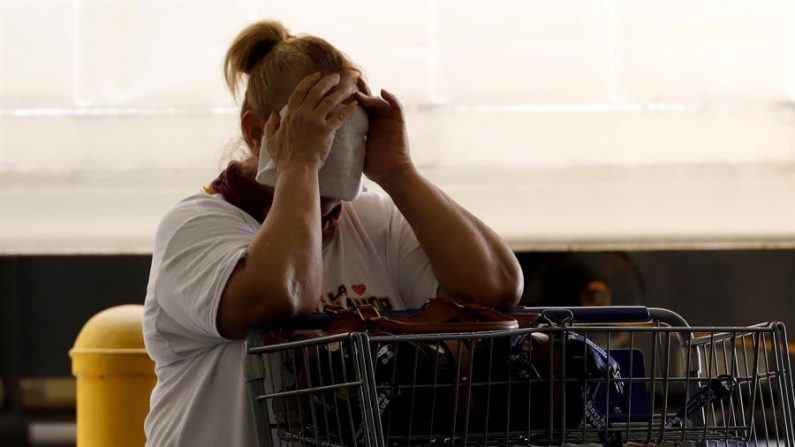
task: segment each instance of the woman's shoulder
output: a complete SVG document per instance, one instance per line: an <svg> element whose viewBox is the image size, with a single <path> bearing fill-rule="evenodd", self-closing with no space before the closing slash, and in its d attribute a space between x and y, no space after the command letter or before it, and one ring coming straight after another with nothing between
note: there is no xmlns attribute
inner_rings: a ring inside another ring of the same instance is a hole
<svg viewBox="0 0 795 447"><path fill-rule="evenodd" d="M173 206L164 216L161 220L157 231L159 240L185 227L201 227L209 229L213 226L220 225L227 225L244 228L257 227L257 222L249 215L225 200L222 196L215 194L198 193L185 198ZM213 223L217 225L204 225Z"/></svg>
<svg viewBox="0 0 795 447"><path fill-rule="evenodd" d="M236 214L236 211L241 211L233 205L228 202L219 194L210 194L202 192L186 197L173 206L166 215L166 217L190 216L200 214L214 214L218 213L225 214Z"/></svg>

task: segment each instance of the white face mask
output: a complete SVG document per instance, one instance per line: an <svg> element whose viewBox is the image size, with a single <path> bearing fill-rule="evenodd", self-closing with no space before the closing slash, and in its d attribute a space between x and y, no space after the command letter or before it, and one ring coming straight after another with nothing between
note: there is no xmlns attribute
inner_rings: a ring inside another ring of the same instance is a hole
<svg viewBox="0 0 795 447"><path fill-rule="evenodd" d="M351 201L355 199L362 189L361 180L363 170L365 151L365 142L364 138L370 125L363 107L357 107L350 118L337 130L328 156L319 173L319 189L322 197ZM256 178L257 182L266 186L275 187L278 174L275 166L267 150L266 138L262 138L259 162ZM284 117L287 110L286 105L280 112L280 117Z"/></svg>

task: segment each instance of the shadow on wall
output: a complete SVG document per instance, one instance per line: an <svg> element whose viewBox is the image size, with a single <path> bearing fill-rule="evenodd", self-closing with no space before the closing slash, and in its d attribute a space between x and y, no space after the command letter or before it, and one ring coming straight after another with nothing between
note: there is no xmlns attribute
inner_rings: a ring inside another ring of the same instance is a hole
<svg viewBox="0 0 795 447"><path fill-rule="evenodd" d="M683 315L691 325L710 325L743 326L771 320L782 321L791 328L795 325L795 250L723 250L719 251L669 251L554 253L517 253L525 278L525 288L521 304L538 306L607 305L640 305L669 308Z"/></svg>
<svg viewBox="0 0 795 447"><path fill-rule="evenodd" d="M525 279L525 287L521 304L533 306L597 306L620 305L644 305L644 289L642 277L637 267L629 256L623 253L603 252L605 253L521 253L517 255L522 266Z"/></svg>

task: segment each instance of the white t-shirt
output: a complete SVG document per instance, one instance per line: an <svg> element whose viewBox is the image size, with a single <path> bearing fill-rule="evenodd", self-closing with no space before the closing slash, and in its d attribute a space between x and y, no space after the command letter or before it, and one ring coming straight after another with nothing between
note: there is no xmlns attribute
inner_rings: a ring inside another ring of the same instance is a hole
<svg viewBox="0 0 795 447"><path fill-rule="evenodd" d="M211 446L248 447L256 445L256 433L243 377L244 341L223 339L216 326L216 314L223 289L238 260L245 256L247 247L261 226L256 220L218 195L198 194L183 200L163 218L157 232L145 305L144 334L147 351L156 363L157 384L151 396L150 410L145 423L147 446ZM427 257L419 245L410 227L389 198L372 192L363 192L354 202L343 202L335 234L323 243L323 302L354 306L370 302L384 309L417 308L436 294L438 286Z"/></svg>

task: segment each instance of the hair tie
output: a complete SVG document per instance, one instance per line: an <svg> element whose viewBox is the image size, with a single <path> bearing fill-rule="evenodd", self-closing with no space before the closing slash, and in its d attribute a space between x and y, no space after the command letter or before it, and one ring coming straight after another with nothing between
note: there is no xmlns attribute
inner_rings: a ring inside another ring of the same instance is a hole
<svg viewBox="0 0 795 447"><path fill-rule="evenodd" d="M245 68L246 72L251 72L255 66L269 54L281 41L277 42L269 41L262 42L254 48L252 50L248 59L249 64Z"/></svg>

